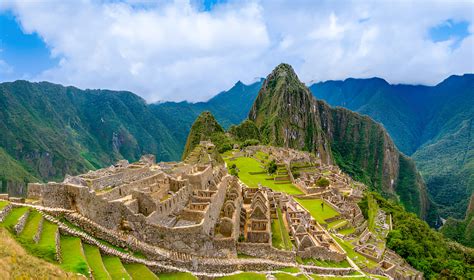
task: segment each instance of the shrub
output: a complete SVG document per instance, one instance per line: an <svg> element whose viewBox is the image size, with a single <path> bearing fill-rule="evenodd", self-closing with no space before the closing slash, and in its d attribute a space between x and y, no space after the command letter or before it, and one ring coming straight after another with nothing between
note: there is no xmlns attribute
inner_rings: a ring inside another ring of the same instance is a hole
<svg viewBox="0 0 474 280"><path fill-rule="evenodd" d="M278 167L277 166L275 160L271 160L273 161L268 162L267 167L267 172L270 174L274 174L276 171Z"/></svg>
<svg viewBox="0 0 474 280"><path fill-rule="evenodd" d="M317 180L316 185L320 187L328 187L330 185L330 181L328 179L324 178L321 178Z"/></svg>

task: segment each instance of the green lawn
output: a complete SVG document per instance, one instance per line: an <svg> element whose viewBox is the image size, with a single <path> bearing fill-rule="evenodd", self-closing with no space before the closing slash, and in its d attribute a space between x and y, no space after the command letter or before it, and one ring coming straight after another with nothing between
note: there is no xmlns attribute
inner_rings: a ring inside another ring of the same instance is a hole
<svg viewBox="0 0 474 280"><path fill-rule="evenodd" d="M371 278L363 277L353 277L347 276L349 277L336 276L332 277L326 276L322 276L314 274L312 274L311 277L316 280L362 280L369 279Z"/></svg>
<svg viewBox="0 0 474 280"><path fill-rule="evenodd" d="M295 267L286 267L278 270L280 271L292 273L296 273L300 272L299 268Z"/></svg>
<svg viewBox="0 0 474 280"><path fill-rule="evenodd" d="M50 261L55 261L56 249L55 237L58 229L58 226L55 224L45 220L43 223L43 229L38 243L36 247L36 255Z"/></svg>
<svg viewBox="0 0 474 280"><path fill-rule="evenodd" d="M288 231L285 226L284 223L282 213L280 208L278 206L277 210L277 214L278 218L272 221L271 228L272 226L272 243L273 247L280 249L287 250L291 250L292 248L292 244L289 235Z"/></svg>
<svg viewBox="0 0 474 280"><path fill-rule="evenodd" d="M302 199L294 198L308 211L309 211L312 216L318 223L322 224L326 224L325 219L331 218L338 215L339 213L335 210L328 204L324 202L324 207L321 207L322 199Z"/></svg>
<svg viewBox="0 0 474 280"><path fill-rule="evenodd" d="M108 272L107 271L102 261L102 258L99 249L95 246L94 246L87 244L83 244L83 247L86 258L92 272L92 274L95 280L103 280L112 279Z"/></svg>
<svg viewBox="0 0 474 280"><path fill-rule="evenodd" d="M355 228L351 227L347 228L337 231L341 234L344 235L348 235L353 233L354 231L355 233Z"/></svg>
<svg viewBox="0 0 474 280"><path fill-rule="evenodd" d="M1 225L11 230L13 229L13 228L17 223L17 222L22 215L27 212L29 208L27 207L20 207L16 208L13 208L10 212L5 218Z"/></svg>
<svg viewBox="0 0 474 280"><path fill-rule="evenodd" d="M279 280L295 280L293 279L300 280L298 279L306 280L307 278L303 275L294 276L286 273L277 273L273 275Z"/></svg>
<svg viewBox="0 0 474 280"><path fill-rule="evenodd" d="M351 266L347 260L344 260L340 262L331 261L327 260L322 260L311 258L306 259L302 259L299 257L297 257L297 261L300 263L307 265L314 265L322 267L332 267L343 268L347 268L351 267Z"/></svg>
<svg viewBox="0 0 474 280"><path fill-rule="evenodd" d="M124 264L124 266L127 271L132 278L132 279L145 280L158 280L159 278L143 264L134 263L132 264Z"/></svg>
<svg viewBox="0 0 474 280"><path fill-rule="evenodd" d="M260 274L251 272L243 272L245 273L241 273L229 276L226 276L218 278L216 279L229 280L266 280L266 276L264 274Z"/></svg>
<svg viewBox="0 0 474 280"><path fill-rule="evenodd" d="M334 221L328 224L328 228L331 229L333 229L337 230L337 229L342 227L346 225L348 222L348 221L344 219L340 219L335 221Z"/></svg>
<svg viewBox="0 0 474 280"><path fill-rule="evenodd" d="M158 276L160 280L196 280L197 278L191 274L189 273L162 273L164 274L159 274Z"/></svg>
<svg viewBox="0 0 474 280"><path fill-rule="evenodd" d="M256 160L252 158L244 157L239 157L234 160L230 160L230 158L224 158L228 166L229 166L235 163L239 171L239 178L248 186L252 188L257 188L259 183L270 188L275 191L283 192L294 195L303 194L300 190L291 183L277 184L275 182L270 176L265 173L263 174L256 174L252 175L248 172L262 172L266 171L262 168L260 163ZM269 178L273 180L265 180Z"/></svg>
<svg viewBox="0 0 474 280"><path fill-rule="evenodd" d="M0 210L1 210L6 206L10 203L9 202L4 200L0 200Z"/></svg>
<svg viewBox="0 0 474 280"><path fill-rule="evenodd" d="M127 272L119 258L115 256L105 256L105 254L102 258L103 263L109 274L113 280L130 280L131 278L129 274Z"/></svg>
<svg viewBox="0 0 474 280"><path fill-rule="evenodd" d="M367 196L368 204L368 227L371 232L375 233L375 225L378 209L378 205L375 199L372 195L368 194Z"/></svg>
<svg viewBox="0 0 474 280"><path fill-rule="evenodd" d="M61 236L60 242L61 252L62 261L61 266L64 270L74 272L80 273L84 275L89 275L89 268L84 255L82 252L82 246L80 238L69 236Z"/></svg>

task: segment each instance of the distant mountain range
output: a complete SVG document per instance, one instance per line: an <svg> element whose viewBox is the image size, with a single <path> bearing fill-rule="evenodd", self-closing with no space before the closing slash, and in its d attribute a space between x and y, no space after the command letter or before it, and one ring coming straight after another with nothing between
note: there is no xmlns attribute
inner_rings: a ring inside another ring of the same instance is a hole
<svg viewBox="0 0 474 280"><path fill-rule="evenodd" d="M330 81L313 84L310 88L315 96L326 101L333 106L341 106L368 116L383 124L400 150L414 159L426 182L430 193L434 201L439 207L440 214L445 218L450 216L458 218L463 218L471 195L474 189L474 122L474 74L466 74L462 76L452 76L435 86L405 85L390 85L384 80L378 78L366 79L349 79L342 81Z"/></svg>
<svg viewBox="0 0 474 280"><path fill-rule="evenodd" d="M225 129L246 119L263 83L261 80L249 85L238 82L230 89L217 95L209 101L196 103L180 102L167 102L147 105L144 100L130 92L101 90L84 90L44 82L38 83L19 81L0 84L0 178L3 190L21 194L25 182L40 180L44 181L61 179L66 174L77 174L89 169L108 165L123 157L133 162L143 153L154 153L159 160L180 160L192 123L201 112L210 111ZM330 81L311 85L310 89L315 96L334 106L341 106L369 116L383 124L401 151L414 158L428 185L429 193L438 206L443 217L452 216L462 218L474 186L473 172L474 168L471 136L473 131L473 75L453 76L436 86L391 85L381 79L348 79L344 81Z"/></svg>

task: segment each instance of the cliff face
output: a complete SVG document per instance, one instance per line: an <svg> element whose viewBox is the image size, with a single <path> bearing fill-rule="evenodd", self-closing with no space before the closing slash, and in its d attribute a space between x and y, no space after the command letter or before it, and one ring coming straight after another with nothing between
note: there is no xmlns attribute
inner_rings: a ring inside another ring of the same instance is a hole
<svg viewBox="0 0 474 280"><path fill-rule="evenodd" d="M345 171L358 180L363 181L374 189L389 196L400 199L407 209L425 218L428 210L428 201L425 186L418 173L412 160L403 156L397 149L390 137L383 127L369 118L342 108L333 108L322 101L316 100L305 85L301 83L290 65L280 64L266 79L249 114L249 119L255 122L261 133L262 142L272 145L288 147L311 151L317 154L326 162L335 162ZM404 164L400 171L400 162L401 156Z"/></svg>
<svg viewBox="0 0 474 280"><path fill-rule="evenodd" d="M265 143L271 145L295 148L308 151L313 151L319 154L323 161L329 163L333 161L331 153L331 148L322 129L319 108L311 94L304 84L300 82L290 65L285 64L281 64L267 77L249 113L249 119L254 121L259 128L261 133L261 140Z"/></svg>

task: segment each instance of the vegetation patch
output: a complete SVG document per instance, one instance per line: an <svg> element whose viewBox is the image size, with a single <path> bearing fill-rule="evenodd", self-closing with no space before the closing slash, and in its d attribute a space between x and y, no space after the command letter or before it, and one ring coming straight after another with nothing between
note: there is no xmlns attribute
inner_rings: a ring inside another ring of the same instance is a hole
<svg viewBox="0 0 474 280"><path fill-rule="evenodd" d="M95 280L111 279L111 277L107 271L103 263L101 255L99 249L95 246L94 246L87 244L83 244L83 248L86 258L91 270L93 276Z"/></svg>
<svg viewBox="0 0 474 280"><path fill-rule="evenodd" d="M85 257L82 251L82 246L80 238L69 236L61 236L60 242L62 262L61 267L67 271L76 272L88 276L89 274L89 268Z"/></svg>
<svg viewBox="0 0 474 280"><path fill-rule="evenodd" d="M189 273L180 272L178 273L163 273L158 275L159 279L162 280L175 280L173 279L180 280L196 280L197 278L193 275Z"/></svg>
<svg viewBox="0 0 474 280"><path fill-rule="evenodd" d="M127 271L132 278L132 279L149 280L155 280L159 279L157 276L144 265L142 264L135 263L131 264L124 264L124 266Z"/></svg>
<svg viewBox="0 0 474 280"><path fill-rule="evenodd" d="M131 278L129 274L128 274L119 258L115 256L103 256L102 259L104 265L109 273L109 274L113 280L130 280Z"/></svg>
<svg viewBox="0 0 474 280"><path fill-rule="evenodd" d="M13 230L13 228L17 223L20 217L28 211L30 209L27 207L16 207L18 208L13 208L10 212L5 218L3 222L1 223L2 225L10 230Z"/></svg>
<svg viewBox="0 0 474 280"><path fill-rule="evenodd" d="M292 184L288 182L289 183L278 184L273 180L273 176L269 176L266 171L262 166L260 162L253 158L245 157L239 157L234 159L236 160L232 160L228 156L225 160L228 166L235 164L238 171L239 178L248 186L252 188L257 188L259 183L270 188L275 191L283 192L294 195L303 194L299 189ZM258 174L252 173L250 172L258 172Z"/></svg>
<svg viewBox="0 0 474 280"><path fill-rule="evenodd" d="M250 272L246 272L237 274L234 275L226 276L218 278L216 279L229 280L266 280L266 276L263 274L256 273Z"/></svg>
<svg viewBox="0 0 474 280"><path fill-rule="evenodd" d="M321 199L302 199L294 198L308 211L309 211L312 216L318 223L322 224L326 224L325 220L336 216L340 214L335 210L328 204Z"/></svg>

